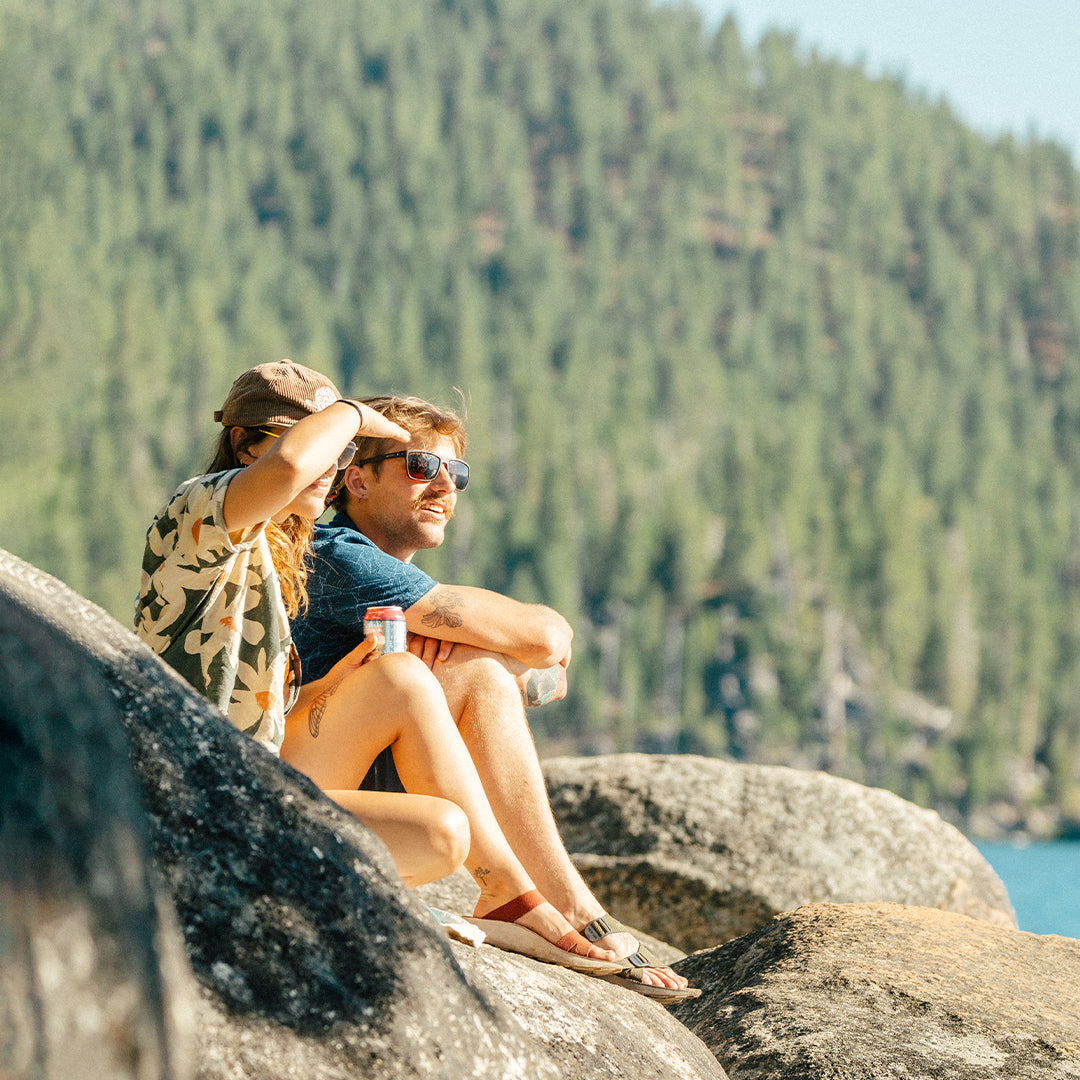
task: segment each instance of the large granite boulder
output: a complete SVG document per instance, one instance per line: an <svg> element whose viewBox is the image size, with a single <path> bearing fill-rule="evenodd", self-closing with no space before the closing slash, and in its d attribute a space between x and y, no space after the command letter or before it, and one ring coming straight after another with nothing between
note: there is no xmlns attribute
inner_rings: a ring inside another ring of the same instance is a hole
<svg viewBox="0 0 1080 1080"><path fill-rule="evenodd" d="M468 911L476 886L462 873L413 893L405 890L380 842L300 775L242 735L111 618L48 576L0 552L0 1075L20 1080L88 1075L101 1080L340 1080L354 1076L544 1080L759 1077L1055 1078L1080 1077L1079 941L1035 936L945 910L885 904L817 904L772 917L772 910L859 890L1012 920L1004 890L973 847L933 816L889 795L817 775L684 758L620 758L546 764L564 834L615 913L665 939L653 947L706 992L668 1010L623 988L495 950L450 942L421 902ZM695 937L712 947L687 958ZM719 945L750 922L749 934Z"/></svg>
<svg viewBox="0 0 1080 1080"><path fill-rule="evenodd" d="M811 905L777 917L754 932L715 949L699 952L678 967L706 992L700 998L671 1007L673 1012L704 1040L734 1080L860 1080L891 1077L918 1080L1061 1080L1080 1076L1080 940L1032 935L941 910L885 904Z"/></svg>
<svg viewBox="0 0 1080 1080"><path fill-rule="evenodd" d="M1015 917L1004 886L974 845L932 811L922 809L888 792L827 775L778 767L735 764L701 757L628 754L585 759L553 758L543 763L549 793L564 842L591 888L618 917L686 951L709 947L754 930L773 916L811 902L884 901L952 910L1015 928Z"/></svg>
<svg viewBox="0 0 1080 1080"><path fill-rule="evenodd" d="M456 961L449 942L416 895L405 890L380 842L299 774L244 736L115 621L53 578L0 551L0 610L10 631L3 648L15 654L39 632L50 635L38 658L43 667L62 652L71 659L76 697L106 704L126 729L127 741L96 749L100 776L124 775L128 757L146 810L155 863L175 907L199 993L194 1001L199 1080L317 1080L355 1076L545 1080L580 1076L723 1077L721 1068L698 1040L656 1003L613 986L482 947ZM80 850L92 841L86 829L67 839L62 820L55 829L74 853L76 881L91 862ZM47 757L63 759L73 752L67 725L46 733ZM11 1039L22 1045L33 1035L33 1017L11 1015ZM0 699L8 699L21 677L17 669L4 668ZM59 1008L67 987L43 987L47 1009ZM134 848L124 867L139 878L150 873ZM101 801L81 813L111 815L114 811ZM145 996L161 998L150 970ZM18 1078L40 1075L34 1061ZM30 739L49 725L34 719ZM73 1070L56 1076L112 1074ZM35 842L17 835L16 845Z"/></svg>
<svg viewBox="0 0 1080 1080"><path fill-rule="evenodd" d="M193 984L174 911L149 858L148 827L130 765L119 710L101 676L64 635L0 598L0 1077L51 1080L92 1077L96 1080L184 1080L194 1074Z"/></svg>

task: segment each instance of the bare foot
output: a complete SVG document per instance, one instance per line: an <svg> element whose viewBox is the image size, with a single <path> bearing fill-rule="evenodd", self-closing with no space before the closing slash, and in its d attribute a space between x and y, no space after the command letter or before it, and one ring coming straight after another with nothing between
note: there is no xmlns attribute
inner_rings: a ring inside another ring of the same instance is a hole
<svg viewBox="0 0 1080 1080"><path fill-rule="evenodd" d="M666 987L674 989L682 989L688 986L688 980L674 972L670 967L648 967L641 969L643 982L649 985Z"/></svg>
<svg viewBox="0 0 1080 1080"><path fill-rule="evenodd" d="M670 967L651 966L640 969L643 982L649 985L680 989L688 987L688 979L674 972ZM614 951L615 959L624 959L638 951L640 944L631 933L623 931L606 934L600 939L604 945ZM583 925L588 925L591 919Z"/></svg>

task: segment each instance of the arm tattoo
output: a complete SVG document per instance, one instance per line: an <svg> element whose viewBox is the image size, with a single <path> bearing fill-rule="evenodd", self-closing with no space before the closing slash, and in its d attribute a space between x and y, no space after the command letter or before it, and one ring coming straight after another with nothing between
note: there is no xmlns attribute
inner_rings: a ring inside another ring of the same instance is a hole
<svg viewBox="0 0 1080 1080"><path fill-rule="evenodd" d="M464 602L460 594L448 588L434 590L436 594L431 601L433 610L424 616L421 621L425 627L436 629L444 626L451 627L460 627L463 623L463 619L457 612Z"/></svg>
<svg viewBox="0 0 1080 1080"><path fill-rule="evenodd" d="M553 699L559 687L560 679L560 668L558 664L546 669L534 669L529 672L522 695L526 708L532 708L545 704Z"/></svg>

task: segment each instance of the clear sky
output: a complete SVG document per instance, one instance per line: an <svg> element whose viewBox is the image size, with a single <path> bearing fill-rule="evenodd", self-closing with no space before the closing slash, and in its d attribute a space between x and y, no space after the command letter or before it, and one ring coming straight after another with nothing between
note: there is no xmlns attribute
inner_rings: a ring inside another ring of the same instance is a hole
<svg viewBox="0 0 1080 1080"><path fill-rule="evenodd" d="M992 136L1008 131L1022 138L1033 132L1042 138L1052 138L1069 148L1074 161L1080 164L1080 0L896 0L887 4L874 0L691 0L704 14L708 26L716 25L728 10L734 13L745 46L755 45L767 27L795 31L803 48L816 47L822 54L864 64L869 74L900 74L908 87L933 99L945 98L961 118L975 129Z"/></svg>

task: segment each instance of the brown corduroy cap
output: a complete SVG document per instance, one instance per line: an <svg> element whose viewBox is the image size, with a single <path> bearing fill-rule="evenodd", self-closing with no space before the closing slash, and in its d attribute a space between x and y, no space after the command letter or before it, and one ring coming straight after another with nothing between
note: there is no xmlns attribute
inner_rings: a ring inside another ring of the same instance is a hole
<svg viewBox="0 0 1080 1080"><path fill-rule="evenodd" d="M286 359L256 366L246 371L235 380L221 409L215 412L214 420L228 427L258 427L265 424L291 425L306 416L319 411L338 400L341 396L330 379L313 370Z"/></svg>

